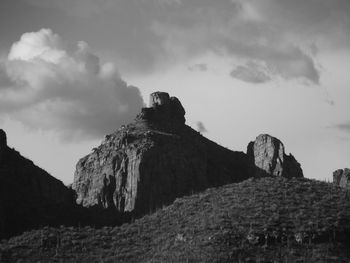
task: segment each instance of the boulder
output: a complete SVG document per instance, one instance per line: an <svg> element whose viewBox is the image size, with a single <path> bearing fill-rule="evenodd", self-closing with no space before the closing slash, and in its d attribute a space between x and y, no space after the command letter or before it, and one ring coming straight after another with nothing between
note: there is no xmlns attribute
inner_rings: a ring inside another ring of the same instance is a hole
<svg viewBox="0 0 350 263"><path fill-rule="evenodd" d="M97 207L114 210L123 213L131 212L137 215L142 215L168 204L178 197L208 188L234 182L238 182L248 178L248 161L246 155L241 152L234 152L216 144L203 136L185 124L185 111L178 99L170 96L166 93L158 92L151 94L150 107L143 109L133 122L106 136L101 145L93 149L91 153L79 160L77 164L72 187L76 192L77 197L76 202L86 207Z"/></svg>
<svg viewBox="0 0 350 263"><path fill-rule="evenodd" d="M338 186L345 188L350 188L350 170L349 168L345 168L343 169L339 169L333 172L333 183Z"/></svg>
<svg viewBox="0 0 350 263"><path fill-rule="evenodd" d="M249 162L250 168L250 174L255 177L270 176L279 176L288 178L297 177L303 177L303 173L299 163L296 160L293 155L286 155L284 146L282 142L278 139L274 137L267 134L262 134L257 137L255 141L249 143L247 149L247 154Z"/></svg>

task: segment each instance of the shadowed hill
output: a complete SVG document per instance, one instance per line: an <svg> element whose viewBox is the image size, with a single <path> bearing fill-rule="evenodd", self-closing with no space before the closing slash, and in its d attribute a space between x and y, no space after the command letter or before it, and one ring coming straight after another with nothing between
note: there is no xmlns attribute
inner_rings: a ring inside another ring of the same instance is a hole
<svg viewBox="0 0 350 263"><path fill-rule="evenodd" d="M26 230L47 225L53 226L62 225L91 225L95 226L110 225L114 226L149 213L163 206L171 204L176 198L204 190L209 188L242 181L250 177L268 176L299 177L303 176L299 163L292 157L285 155L283 144L276 138L266 134L258 136L255 141L249 144L248 153L232 151L213 142L185 124L185 111L178 99L164 92L156 92L150 95L150 107L142 109L133 122L106 136L101 145L93 149L91 153L79 160L76 169L72 189L67 188L59 181L8 146L5 132L0 129L0 238L14 235Z"/></svg>
<svg viewBox="0 0 350 263"><path fill-rule="evenodd" d="M0 128L0 238L5 237L32 227L47 224L53 220L47 218L55 215L47 210L53 211L57 208L73 204L74 196L72 190L65 187L63 183L50 175L44 170L34 164L31 160L27 159L15 150L7 146L7 142L6 133Z"/></svg>
<svg viewBox="0 0 350 263"><path fill-rule="evenodd" d="M90 227L80 228L49 228L28 232L1 243L2 260L15 261L23 258L25 262L108 262L348 262L350 258L349 252L350 230L350 193L331 184L307 179L261 178L209 189L201 193L178 199L171 205L122 227L95 229Z"/></svg>

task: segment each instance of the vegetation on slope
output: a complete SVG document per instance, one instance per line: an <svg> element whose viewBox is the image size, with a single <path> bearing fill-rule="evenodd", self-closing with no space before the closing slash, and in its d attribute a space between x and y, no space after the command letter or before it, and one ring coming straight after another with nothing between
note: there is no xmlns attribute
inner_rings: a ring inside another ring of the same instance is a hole
<svg viewBox="0 0 350 263"><path fill-rule="evenodd" d="M36 229L0 243L1 262L154 262L349 262L350 256L347 252L350 247L350 193L328 183L304 179L262 178L261 179L250 179L241 183L228 185L218 188L209 189L204 192L176 200L173 204L135 221L115 228L107 227L96 229L90 227L79 228L68 227Z"/></svg>

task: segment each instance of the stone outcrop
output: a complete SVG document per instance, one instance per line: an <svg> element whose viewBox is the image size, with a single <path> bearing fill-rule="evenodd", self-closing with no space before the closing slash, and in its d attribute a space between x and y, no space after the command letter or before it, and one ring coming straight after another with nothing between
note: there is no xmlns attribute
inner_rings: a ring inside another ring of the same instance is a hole
<svg viewBox="0 0 350 263"><path fill-rule="evenodd" d="M136 118L136 120L141 121L143 120L157 127L157 129L162 129L169 130L176 129L176 127L182 127L185 123L185 111L180 101L175 97L170 97L168 93L162 92L155 92L150 95L150 107L146 108L142 108L141 112Z"/></svg>
<svg viewBox="0 0 350 263"><path fill-rule="evenodd" d="M185 124L185 111L179 100L163 92L157 92L150 95L150 107L142 109L135 121L106 136L104 141L88 155L78 161L72 187L76 191L77 197L76 202L86 207L96 206L106 208L124 213L131 212L137 215L142 215L162 206L170 203L178 197L208 188L234 182L238 182L248 178L248 159L244 153L231 151L209 140Z"/></svg>
<svg viewBox="0 0 350 263"><path fill-rule="evenodd" d="M73 192L64 186L64 184L47 173L47 172L33 164L33 162L20 155L20 153L7 146L6 133L0 128L0 237L4 232L9 233L15 228L20 228L34 224L36 222L28 222L39 220L33 216L39 210L47 206L73 203ZM43 214L38 216L44 217Z"/></svg>
<svg viewBox="0 0 350 263"><path fill-rule="evenodd" d="M267 134L262 134L257 137L255 141L249 143L247 149L247 153L249 161L250 167L250 174L255 177L270 176L279 176L288 178L295 177L303 177L303 173L299 163L296 160L292 154L286 156L284 146L281 141L274 137Z"/></svg>
<svg viewBox="0 0 350 263"><path fill-rule="evenodd" d="M333 183L338 186L345 188L350 188L350 169L348 168L344 168L346 169L339 169L333 172Z"/></svg>
<svg viewBox="0 0 350 263"><path fill-rule="evenodd" d="M1 129L0 130L0 149L6 148L7 146L7 137L5 132Z"/></svg>
<svg viewBox="0 0 350 263"><path fill-rule="evenodd" d="M5 155L7 147L7 137L5 132L1 129L0 130L0 165L2 161L2 159L5 157L2 155Z"/></svg>

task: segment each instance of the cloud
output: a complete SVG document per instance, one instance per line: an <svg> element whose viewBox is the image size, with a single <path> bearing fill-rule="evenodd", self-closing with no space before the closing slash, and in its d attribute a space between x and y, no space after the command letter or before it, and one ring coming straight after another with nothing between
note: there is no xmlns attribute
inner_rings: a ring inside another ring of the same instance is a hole
<svg viewBox="0 0 350 263"><path fill-rule="evenodd" d="M207 64L201 63L197 63L199 64L195 64L189 67L188 68L189 71L199 71L204 72L208 70L208 68Z"/></svg>
<svg viewBox="0 0 350 263"><path fill-rule="evenodd" d="M101 63L99 57L92 53L87 43L82 42L69 46L56 34L49 29L41 29L40 31L23 34L19 41L13 44L6 60L0 64L0 74L5 81L1 81L0 94L0 116L6 116L21 122L29 127L57 131L64 139L85 139L101 137L105 134L114 130L119 126L132 120L143 105L143 101L139 91L136 87L129 86L120 77L113 63Z"/></svg>
<svg viewBox="0 0 350 263"><path fill-rule="evenodd" d="M245 65L240 65L238 66L230 72L231 77L236 78L245 82L252 83L264 83L270 81L271 79L270 77L264 68L256 63L252 62L250 62Z"/></svg>
<svg viewBox="0 0 350 263"><path fill-rule="evenodd" d="M187 10L183 10L182 16L167 22L163 22L155 21L152 26L152 31L163 40L163 47L168 53L180 58L196 57L206 53L209 51L219 56L236 60L256 61L260 64L266 64L276 75L288 80L301 78L306 79L315 84L319 84L320 76L314 59L310 54L311 45L296 44L292 37L288 35L288 28L271 28L269 22L253 3L247 9L247 5L237 1L225 4L220 0L220 4L206 1L201 4L189 6Z"/></svg>
<svg viewBox="0 0 350 263"><path fill-rule="evenodd" d="M350 133L350 122L346 123L342 123L334 126L336 128L342 131Z"/></svg>
<svg viewBox="0 0 350 263"><path fill-rule="evenodd" d="M199 121L197 122L196 123L196 128L198 132L202 133L206 133L207 131L207 130L204 124L202 123L204 122Z"/></svg>
<svg viewBox="0 0 350 263"><path fill-rule="evenodd" d="M190 0L186 1L176 0L131 0L125 1L103 0L64 0L60 1L52 0L24 0L33 5L59 9L73 16L86 18L83 23L89 28L93 28L96 36L95 42L101 42L105 49L115 49L116 56L128 65L128 69L147 71L170 66L179 61L182 63L209 53L214 53L220 57L230 58L235 61L240 59L257 61L268 66L276 72L275 76L279 76L288 80L300 78L306 79L312 83L319 84L320 78L320 73L316 65L318 52L328 48L334 49L340 47L349 49L350 41L349 26L350 0L309 0L301 1L279 0Z"/></svg>
<svg viewBox="0 0 350 263"><path fill-rule="evenodd" d="M14 84L10 78L8 77L6 69L6 65L4 63L0 62L0 92L1 90L1 89L5 89L9 88Z"/></svg>

